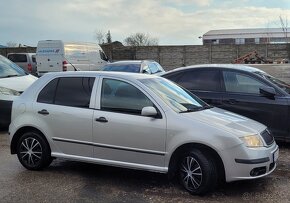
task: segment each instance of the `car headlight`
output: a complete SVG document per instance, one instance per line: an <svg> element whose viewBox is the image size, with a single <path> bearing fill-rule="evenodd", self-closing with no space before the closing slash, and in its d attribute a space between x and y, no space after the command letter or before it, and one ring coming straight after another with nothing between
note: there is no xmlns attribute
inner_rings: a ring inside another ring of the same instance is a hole
<svg viewBox="0 0 290 203"><path fill-rule="evenodd" d="M2 87L0 87L0 94L9 95L18 96L21 94L19 92L8 88Z"/></svg>
<svg viewBox="0 0 290 203"><path fill-rule="evenodd" d="M261 147L263 146L263 142L259 135L250 135L248 136L242 137L240 138L244 143L247 147Z"/></svg>

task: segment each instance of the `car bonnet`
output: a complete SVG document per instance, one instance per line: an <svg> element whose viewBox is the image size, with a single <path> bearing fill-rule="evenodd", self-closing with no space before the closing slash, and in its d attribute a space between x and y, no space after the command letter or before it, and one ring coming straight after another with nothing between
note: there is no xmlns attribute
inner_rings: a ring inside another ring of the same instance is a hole
<svg viewBox="0 0 290 203"><path fill-rule="evenodd" d="M31 75L27 75L23 76L16 77L4 78L0 78L0 87L3 87L18 91L19 92L21 92L28 88L33 82L37 80L37 78Z"/></svg>
<svg viewBox="0 0 290 203"><path fill-rule="evenodd" d="M262 124L246 117L218 108L212 108L210 109L188 113L182 113L181 115L191 120L196 120L209 126L222 130L226 131L231 134L235 135L239 137L242 137L246 135L251 135L261 133L267 127Z"/></svg>

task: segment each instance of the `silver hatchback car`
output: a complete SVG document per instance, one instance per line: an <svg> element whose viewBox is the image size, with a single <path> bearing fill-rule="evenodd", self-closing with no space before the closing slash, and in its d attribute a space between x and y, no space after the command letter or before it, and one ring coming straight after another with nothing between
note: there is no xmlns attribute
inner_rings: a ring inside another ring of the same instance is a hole
<svg viewBox="0 0 290 203"><path fill-rule="evenodd" d="M213 189L219 180L223 179L228 182L239 180L259 178L270 174L276 167L279 150L271 134L264 125L239 115L217 108L211 107L195 96L166 79L151 75L108 72L68 72L66 73L49 73L40 78L17 99L13 102L12 119L9 130L12 154L17 154L19 160L24 167L31 170L40 170L49 165L54 158L64 158L87 162L166 173L171 177L178 176L184 188L192 194L203 194Z"/></svg>

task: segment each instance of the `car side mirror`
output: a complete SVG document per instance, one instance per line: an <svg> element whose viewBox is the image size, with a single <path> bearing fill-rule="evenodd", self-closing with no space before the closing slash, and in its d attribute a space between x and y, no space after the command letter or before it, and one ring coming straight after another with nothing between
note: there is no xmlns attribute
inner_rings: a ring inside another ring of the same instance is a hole
<svg viewBox="0 0 290 203"><path fill-rule="evenodd" d="M272 87L260 87L259 91L260 89L260 94L270 98L274 99L274 97L276 94L276 92L274 88Z"/></svg>
<svg viewBox="0 0 290 203"><path fill-rule="evenodd" d="M153 117L157 116L157 114L158 114L156 109L155 108L151 106L146 106L148 107L143 107L141 113L142 116Z"/></svg>

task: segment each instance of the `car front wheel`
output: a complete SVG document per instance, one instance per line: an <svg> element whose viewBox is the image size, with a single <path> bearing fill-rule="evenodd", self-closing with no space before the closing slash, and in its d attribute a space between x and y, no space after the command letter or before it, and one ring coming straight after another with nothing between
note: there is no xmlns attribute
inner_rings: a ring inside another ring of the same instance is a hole
<svg viewBox="0 0 290 203"><path fill-rule="evenodd" d="M37 132L28 132L23 134L20 138L18 142L17 149L17 155L20 162L24 167L30 170L40 170L44 168L45 167L49 166L52 161L50 148L45 139Z"/></svg>
<svg viewBox="0 0 290 203"><path fill-rule="evenodd" d="M179 167L179 178L181 183L187 191L194 195L202 195L212 190L216 186L218 177L217 176L217 170L214 162L210 156L198 149L192 149L182 155L180 160Z"/></svg>

